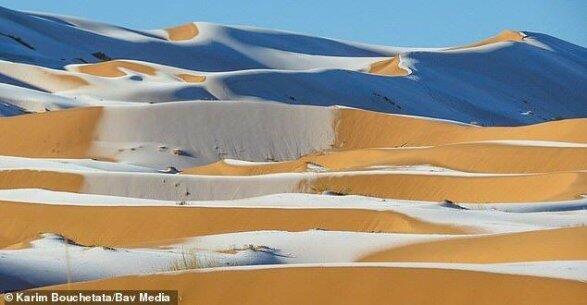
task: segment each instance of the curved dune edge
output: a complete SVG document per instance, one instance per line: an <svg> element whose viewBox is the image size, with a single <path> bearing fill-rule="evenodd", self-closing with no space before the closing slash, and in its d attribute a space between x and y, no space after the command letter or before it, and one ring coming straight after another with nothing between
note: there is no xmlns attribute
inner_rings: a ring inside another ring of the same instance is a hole
<svg viewBox="0 0 587 305"><path fill-rule="evenodd" d="M289 209L267 208L227 208L183 207L75 206L54 205L8 202L0 201L0 225L3 229L0 233L0 248L34 237L39 233L48 232L58 233L82 244L117 246L129 245L156 240L165 240L204 235L246 231L274 230L287 231L304 231L319 228L324 230L365 232L463 234L473 231L467 228L431 223L413 218L397 212L354 209Z"/></svg>
<svg viewBox="0 0 587 305"><path fill-rule="evenodd" d="M183 41L190 40L194 38L199 34L199 30L195 23L188 23L174 27L164 29L168 34L168 40L173 41Z"/></svg>
<svg viewBox="0 0 587 305"><path fill-rule="evenodd" d="M300 189L305 192L314 193L334 192L344 194L350 194L384 198L427 201L437 201L450 200L456 202L478 203L521 202L539 202L577 199L583 194L587 193L587 173L583 172L576 173L552 173L548 174L476 177L468 177L412 174L359 174L319 176L313 179L308 179L300 183Z"/></svg>
<svg viewBox="0 0 587 305"><path fill-rule="evenodd" d="M184 169L182 174L244 176L291 172L303 172L308 171L308 167L314 165L320 166L329 171L338 171L367 169L373 166L400 166L425 164L467 172L484 173L542 173L546 172L587 170L587 148L547 147L505 145L490 143L465 143L461 144L452 144L434 147L393 149L369 149L332 152L305 156L297 160L274 163L252 164L230 164L222 160L208 165Z"/></svg>
<svg viewBox="0 0 587 305"><path fill-rule="evenodd" d="M56 92L77 89L81 87L89 85L88 81L67 71L58 70L37 66L18 63L12 63L2 62L0 65L0 71L12 78L37 88L50 92Z"/></svg>
<svg viewBox="0 0 587 305"><path fill-rule="evenodd" d="M461 125L444 121L397 115L392 115L356 109L338 109L335 127L336 135L334 147L339 150L346 150L366 148L416 146L434 146L453 143L494 140L531 140L587 143L587 119L571 119L517 127L481 127Z"/></svg>
<svg viewBox="0 0 587 305"><path fill-rule="evenodd" d="M374 74L382 75L387 76L397 76L395 77L411 75L411 71L400 66L401 58L399 54L392 57L392 58L376 62L370 65L368 72Z"/></svg>
<svg viewBox="0 0 587 305"><path fill-rule="evenodd" d="M131 70L140 73L153 76L157 73L157 70L153 67L143 64L135 62L124 60L113 60L92 64L87 64L71 66L71 68L79 72L96 76L113 78L114 77L121 77L127 75L121 68Z"/></svg>
<svg viewBox="0 0 587 305"><path fill-rule="evenodd" d="M47 287L51 289L166 289L178 290L182 304L362 304L453 304L540 304L583 304L587 294L587 284L582 282L539 277L456 270L412 268L367 267L300 267L296 268L273 268L269 269L171 273L145 276L133 276ZM270 287L258 283L272 283Z"/></svg>
<svg viewBox="0 0 587 305"><path fill-rule="evenodd" d="M448 50L454 50L470 48L482 46L496 43L501 42L511 41L515 41L519 42L523 40L526 36L523 32L510 30L505 30L496 35L468 45L456 47L449 48Z"/></svg>
<svg viewBox="0 0 587 305"><path fill-rule="evenodd" d="M479 127L459 125L447 122L413 117L385 114L355 109L336 109L334 126L335 138L333 146L335 150L351 150L382 147L425 146L435 146L455 143L494 140L530 140L587 143L587 119L572 119L518 127ZM101 156L88 155L88 150L95 135L95 130L102 113L102 107L87 107L20 116L0 118L0 127L3 131L0 135L0 143L10 143L10 145L0 145L0 154L13 156L34 157L84 158Z"/></svg>
<svg viewBox="0 0 587 305"><path fill-rule="evenodd" d="M43 158L87 158L92 145L97 126L102 114L102 107L88 107L19 116L0 118L0 155Z"/></svg>
<svg viewBox="0 0 587 305"><path fill-rule="evenodd" d="M587 227L578 227L574 228L567 228L503 234L487 236L479 236L459 238L414 244L385 250L370 254L359 259L360 262L434 262L457 263L497 263L539 261L570 260L587 260Z"/></svg>
<svg viewBox="0 0 587 305"><path fill-rule="evenodd" d="M179 73L181 74L176 74L176 76L185 82L190 83L201 83L205 81L206 80L206 76L190 74L186 73Z"/></svg>

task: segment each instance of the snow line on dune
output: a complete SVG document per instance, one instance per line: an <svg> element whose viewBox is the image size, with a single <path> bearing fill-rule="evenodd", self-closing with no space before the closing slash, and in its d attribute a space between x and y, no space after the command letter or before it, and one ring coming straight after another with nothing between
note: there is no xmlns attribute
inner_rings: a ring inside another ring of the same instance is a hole
<svg viewBox="0 0 587 305"><path fill-rule="evenodd" d="M49 233L42 234L39 239L30 242L30 247L11 250L0 250L0 291L19 290L64 283L71 279L74 282L130 275L151 274L194 267L199 268L196 272L220 272L238 270L254 270L271 268L348 267L401 268L427 268L461 270L538 276L579 280L583 281L587 279L587 261L545 261L497 264L392 262L358 263L353 261L364 255L379 250L421 242L448 239L452 237L437 235L395 234L309 231L295 233L271 231L259 231L206 236L164 248L113 248L79 245L58 235ZM46 271L39 273L39 268ZM66 270L70 270L69 277Z"/></svg>
<svg viewBox="0 0 587 305"><path fill-rule="evenodd" d="M508 213L493 209L464 210L447 207L435 202L411 201L383 199L351 195L347 196L336 196L293 193L268 195L250 198L230 200L196 201L184 201L179 206L178 201L156 200L59 192L31 189L18 189L14 190L0 190L0 200L41 204L81 206L102 206L106 207L127 206L191 208L204 207L208 208L285 209L346 209L388 211L404 214L419 220L442 224L465 226L482 230L487 233L515 232L569 226L579 226L587 224L587 211L581 210L570 210L563 213L556 211L557 204L574 204L584 209L587 205L587 199L582 199L575 201L548 203L554 212L533 213L532 207L534 203L522 204L515 204L528 209L522 213Z"/></svg>
<svg viewBox="0 0 587 305"><path fill-rule="evenodd" d="M554 278L573 280L583 282L587 281L587 261L554 261L511 263L487 264L442 263L414 263L410 262L402 263L383 263L379 262L369 263L330 263L308 264L274 265L264 265L244 266L226 267L208 268L191 271L179 271L182 272L222 272L244 270L277 269L286 268L358 268L362 267L377 268L409 268L432 269L455 270L473 271L503 274L520 275Z"/></svg>

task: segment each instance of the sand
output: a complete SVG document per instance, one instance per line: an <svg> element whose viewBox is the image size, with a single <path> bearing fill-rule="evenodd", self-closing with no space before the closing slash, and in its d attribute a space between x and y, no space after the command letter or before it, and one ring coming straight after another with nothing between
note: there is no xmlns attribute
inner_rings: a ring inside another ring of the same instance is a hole
<svg viewBox="0 0 587 305"><path fill-rule="evenodd" d="M206 79L206 77L201 75L196 75L185 73L181 73L176 75L178 77L184 81L188 83L201 83L205 81Z"/></svg>
<svg viewBox="0 0 587 305"><path fill-rule="evenodd" d="M0 61L0 70L2 74L31 86L34 88L50 92L58 92L76 89L89 85L88 81L70 72L37 66L18 63L6 62Z"/></svg>
<svg viewBox="0 0 587 305"><path fill-rule="evenodd" d="M54 172L50 171L26 170L2 170L0 173L0 189L33 188L37 188L48 189L57 191L76 192L82 188L84 180L83 176L79 174Z"/></svg>
<svg viewBox="0 0 587 305"><path fill-rule="evenodd" d="M379 147L421 146L438 145L463 142L497 140L531 140L587 143L587 119L573 119L516 127L481 127L461 125L438 120L431 120L414 117L392 115L353 109L341 109L337 111L335 148L343 150Z"/></svg>
<svg viewBox="0 0 587 305"><path fill-rule="evenodd" d="M208 165L184 169L183 174L243 176L290 172L303 172L308 170L308 166L317 165L331 171L366 170L374 166L390 166L429 165L473 173L542 173L547 172L587 170L587 148L563 147L549 147L510 145L494 143L463 143L421 148L379 149L369 149L342 151L336 151L327 153L308 155L297 160L273 163L236 164L219 161Z"/></svg>
<svg viewBox="0 0 587 305"><path fill-rule="evenodd" d="M376 62L371 65L368 71L370 73L387 76L406 76L411 74L410 71L400 66L400 55L396 55L390 59L385 60Z"/></svg>
<svg viewBox="0 0 587 305"><path fill-rule="evenodd" d="M442 304L458 305L463 304L526 304L530 305L541 304L586 304L587 296L587 284L581 282L529 276L497 274L471 271L413 268L365 267L332 267L326 268L314 267L224 271L214 272L190 272L144 276L134 276L57 286L57 289L178 289L182 304L373 304L411 304L415 305Z"/></svg>
<svg viewBox="0 0 587 305"><path fill-rule="evenodd" d="M492 44L500 42L505 42L510 41L521 42L526 36L523 32L508 30L504 30L499 34L477 42L463 46L451 48L448 50L453 50L471 48Z"/></svg>
<svg viewBox="0 0 587 305"><path fill-rule="evenodd" d="M3 229L0 233L0 248L34 237L43 232L59 233L82 244L116 246L129 245L156 240L165 240L204 235L243 231L266 230L301 231L319 228L325 230L368 232L434 233L451 234L464 234L472 229L430 223L418 220L396 212L353 209L310 209L236 208L174 207L139 207L121 206L115 207L50 205L29 203L0 202L0 225Z"/></svg>
<svg viewBox="0 0 587 305"><path fill-rule="evenodd" d="M154 75L158 72L155 68L141 63L123 60L113 60L92 64L80 65L72 66L73 69L83 73L97 76L106 77L121 77L127 75L121 68L127 69L136 72L148 75Z"/></svg>
<svg viewBox="0 0 587 305"><path fill-rule="evenodd" d="M367 262L435 262L458 263L497 263L539 261L572 260L587 260L587 227L577 227L575 228L567 228L516 233L512 233L484 236L477 236L438 241L420 243L381 251L363 257L358 261Z"/></svg>
<svg viewBox="0 0 587 305"><path fill-rule="evenodd" d="M170 28L164 30L168 33L168 37L170 41L183 41L190 40L194 38L198 35L199 31L197 26L193 23L188 23L182 25Z"/></svg>
<svg viewBox="0 0 587 305"><path fill-rule="evenodd" d="M301 189L307 192L322 193L327 191L345 194L355 194L367 196L411 200L436 201L450 200L454 202L481 203L551 201L576 199L587 192L587 173L583 172L543 174L477 177L451 176L411 174L406 175L396 174L372 174L368 173L340 175L329 175L307 180L301 184Z"/></svg>
<svg viewBox="0 0 587 305"><path fill-rule="evenodd" d="M0 150L1 155L43 158L87 158L89 149L91 148L96 126L100 118L102 111L100 107L90 107L28 115L0 118Z"/></svg>

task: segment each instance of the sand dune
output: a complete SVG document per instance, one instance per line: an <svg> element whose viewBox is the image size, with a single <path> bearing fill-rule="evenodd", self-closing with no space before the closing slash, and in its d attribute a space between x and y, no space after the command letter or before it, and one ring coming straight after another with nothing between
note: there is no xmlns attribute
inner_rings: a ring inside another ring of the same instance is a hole
<svg viewBox="0 0 587 305"><path fill-rule="evenodd" d="M50 92L57 92L75 89L89 85L89 83L84 79L76 75L63 71L36 66L9 62L0 61L0 73L9 75L10 78L17 80L30 86L39 89Z"/></svg>
<svg viewBox="0 0 587 305"><path fill-rule="evenodd" d="M377 62L372 64L369 69L369 73L377 74L381 75L390 76L406 76L412 73L408 70L400 66L401 59L400 55L396 55L390 59Z"/></svg>
<svg viewBox="0 0 587 305"><path fill-rule="evenodd" d="M127 74L120 68L131 70L140 73L150 75L155 75L157 69L140 63L123 60L113 60L94 64L82 65L75 66L76 70L82 73L105 77L117 77L124 76Z"/></svg>
<svg viewBox="0 0 587 305"><path fill-rule="evenodd" d="M302 185L302 189L315 193L332 192L344 194L356 194L368 196L412 200L440 201L447 200L458 202L473 202L477 203L550 201L576 199L587 192L587 173L562 173L527 175L519 175L492 177L470 177L427 175L372 174L334 175L319 177L307 181Z"/></svg>
<svg viewBox="0 0 587 305"><path fill-rule="evenodd" d="M351 109L341 109L338 113L336 129L336 148L348 150L352 149L376 147L424 146L463 142L495 140L533 140L587 143L587 135L581 131L586 129L587 120L583 119L556 121L546 123L516 127L487 127L481 128L474 126L464 126L442 121L426 120L414 117L404 117Z"/></svg>
<svg viewBox="0 0 587 305"><path fill-rule="evenodd" d="M177 77L178 77L184 81L190 83L199 83L204 82L206 78L205 76L189 74L185 73L182 73L177 75Z"/></svg>
<svg viewBox="0 0 587 305"><path fill-rule="evenodd" d="M395 212L354 209L282 209L260 208L256 209L240 208L159 207L112 207L68 206L7 202L0 202L1 219L3 230L0 234L0 247L8 246L35 236L43 232L59 233L83 244L92 245L109 245L113 246L130 245L153 240L173 239L201 235L254 230L269 230L302 231L317 228L328 230L368 232L439 233L454 234L465 233L468 229L425 222Z"/></svg>
<svg viewBox="0 0 587 305"><path fill-rule="evenodd" d="M290 172L303 172L311 170L311 165L323 167L326 171L368 170L373 167L419 165L425 164L467 172L490 173L540 173L560 171L574 171L587 169L587 148L555 147L511 145L495 143L464 143L427 147L388 149L366 149L360 150L338 151L322 154L305 156L297 160L274 163L233 163L222 161L203 166L184 169L183 174L208 175L255 175ZM524 161L523 163L511 156L516 156Z"/></svg>
<svg viewBox="0 0 587 305"><path fill-rule="evenodd" d="M53 112L6 118L0 118L0 144L0 154L12 156L37 157L83 158L88 156L88 151L91 147L96 125L100 121L101 109L96 107Z"/></svg>
<svg viewBox="0 0 587 305"><path fill-rule="evenodd" d="M362 267L323 268L315 267L225 271L211 272L190 272L134 277L129 277L59 286L55 288L67 289L178 289L182 302L212 304L300 304L304 303L329 304L384 304L391 303L414 304L496 304L506 300L511 304L583 304L586 296L586 284L581 282L528 276L498 274L481 272L417 268L390 268ZM270 289L257 283L272 283Z"/></svg>
<svg viewBox="0 0 587 305"><path fill-rule="evenodd" d="M371 262L394 261L430 262L471 263L492 263L542 261L569 260L587 260L587 227L559 229L495 235L460 238L414 244L382 251L363 257L359 261Z"/></svg>
<svg viewBox="0 0 587 305"><path fill-rule="evenodd" d="M463 46L459 47L450 48L449 50L456 50L461 49L472 48L492 44L501 42L514 41L518 42L522 41L526 36L523 32L509 30L505 30L496 35L482 40L478 42Z"/></svg>
<svg viewBox="0 0 587 305"><path fill-rule="evenodd" d="M165 29L167 33L170 41L181 41L190 40L194 38L198 35L199 31L197 26L193 23L189 23L182 25Z"/></svg>
<svg viewBox="0 0 587 305"><path fill-rule="evenodd" d="M0 7L0 293L68 283L60 288L125 289L179 289L182 303L216 304L585 304L587 272L587 224L587 49L541 33L508 31L472 44L451 48L406 48L374 45L250 27L197 22L164 29L138 30L72 17L16 11Z"/></svg>

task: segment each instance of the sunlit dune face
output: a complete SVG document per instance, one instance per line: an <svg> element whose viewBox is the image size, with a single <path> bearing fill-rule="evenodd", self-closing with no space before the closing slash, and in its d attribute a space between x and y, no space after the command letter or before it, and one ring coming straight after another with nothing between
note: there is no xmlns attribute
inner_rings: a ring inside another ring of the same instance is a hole
<svg viewBox="0 0 587 305"><path fill-rule="evenodd" d="M400 67L400 61L399 54L389 59L376 62L371 65L369 69L369 73L387 76L406 76L410 74L410 71L404 68Z"/></svg>
<svg viewBox="0 0 587 305"><path fill-rule="evenodd" d="M205 81L206 79L206 77L201 75L197 75L185 73L179 73L181 74L177 74L176 76L185 82L190 83L201 83Z"/></svg>
<svg viewBox="0 0 587 305"><path fill-rule="evenodd" d="M85 80L83 78L65 73L56 73L46 70L41 71L42 76L48 84L50 84L52 88L46 88L50 91L65 91L79 88L90 84Z"/></svg>
<svg viewBox="0 0 587 305"><path fill-rule="evenodd" d="M199 31L197 26L193 23L189 23L175 27L165 29L168 35L170 41L183 41L190 40L194 38L198 35Z"/></svg>
<svg viewBox="0 0 587 305"><path fill-rule="evenodd" d="M3 229L0 239L0 247L11 245L30 237L35 237L40 232L55 232L74 239L83 244L104 244L126 246L156 240L165 240L202 235L261 230L304 231L316 228L338 231L403 233L466 234L473 229L422 221L397 212L350 209L310 209L236 208L168 207L127 207L71 206L4 202L0 202L0 224ZM45 178L61 178L58 174ZM31 177L32 173L28 173L22 178ZM14 223L12 219L21 219Z"/></svg>
<svg viewBox="0 0 587 305"><path fill-rule="evenodd" d="M0 118L0 143L10 143L10 145L0 145L0 155L41 158L89 158L88 152L91 148L102 111L102 107L88 107L20 116Z"/></svg>
<svg viewBox="0 0 587 305"><path fill-rule="evenodd" d="M517 31L505 30L495 36L482 40L478 42L463 46L459 47L449 48L452 49L461 49L477 47L496 43L501 42L513 41L518 42L522 41L526 36L521 32Z"/></svg>
<svg viewBox="0 0 587 305"><path fill-rule="evenodd" d="M540 124L516 127L486 127L464 126L446 122L412 117L408 117L351 109L338 109L335 127L336 132L335 149L346 150L364 148L389 147L432 146L463 142L491 140L531 140L587 143L587 135L584 131L587 127L587 119L578 119L548 122Z"/></svg>
<svg viewBox="0 0 587 305"><path fill-rule="evenodd" d="M80 65L75 66L76 70L82 73L98 76L105 77L121 77L127 75L122 69L126 69L143 74L154 76L158 71L153 67L139 63L122 60L113 60L111 61L102 62L94 64Z"/></svg>
<svg viewBox="0 0 587 305"><path fill-rule="evenodd" d="M304 181L300 186L304 191L316 193L333 192L343 194L355 194L374 197L439 202L446 200L471 203L526 202L568 200L578 199L583 194L587 192L587 173L577 172L575 173L554 173L534 175L497 176L477 177L410 174L354 174L322 176Z"/></svg>
<svg viewBox="0 0 587 305"><path fill-rule="evenodd" d="M587 227L568 228L503 234L484 236L466 237L437 241L419 243L388 249L367 255L359 260L365 262L435 262L458 263L500 263L534 261L574 260L587 260Z"/></svg>
<svg viewBox="0 0 587 305"><path fill-rule="evenodd" d="M376 304L460 305L478 304L482 305L503 304L505 299L510 304L575 305L584 304L586 284L581 282L541 277L433 268L393 268L356 266L352 268L346 267L302 267L206 272L184 272L143 276L134 276L60 285L56 289L159 289L178 290L183 304L251 304L260 305L279 304L283 305L304 304L344 304L353 305ZM271 283L270 287L259 283Z"/></svg>
<svg viewBox="0 0 587 305"><path fill-rule="evenodd" d="M56 92L73 90L90 84L84 79L67 71L58 70L37 66L19 63L1 62L0 65L0 70L4 75L43 90L50 92Z"/></svg>
<svg viewBox="0 0 587 305"><path fill-rule="evenodd" d="M274 163L269 163L245 165L238 165L220 161L208 165L184 169L183 174L241 176L291 172L304 172L309 170L308 166L313 164L320 166L329 171L367 170L371 167L378 166L405 166L426 164L466 172L511 174L512 173L540 173L558 171L570 171L587 170L587 148L571 148L504 145L488 143L464 143L422 148L382 149L371 149L340 151L305 156L297 160Z"/></svg>
<svg viewBox="0 0 587 305"><path fill-rule="evenodd" d="M82 188L84 179L82 175L78 174L36 170L4 170L0 172L0 189L23 189L27 188L44 189L48 189L67 192L77 192Z"/></svg>

